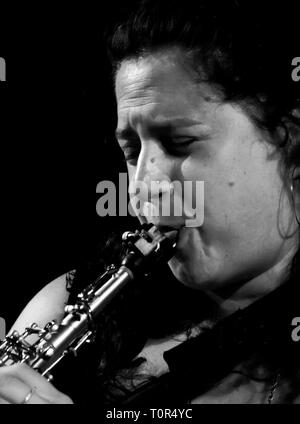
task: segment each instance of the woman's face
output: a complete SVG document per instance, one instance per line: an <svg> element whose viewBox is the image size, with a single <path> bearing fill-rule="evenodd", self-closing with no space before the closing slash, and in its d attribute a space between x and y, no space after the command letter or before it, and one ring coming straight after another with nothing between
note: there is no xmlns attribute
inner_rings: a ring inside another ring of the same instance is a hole
<svg viewBox="0 0 300 424"><path fill-rule="evenodd" d="M188 286L216 291L235 284L240 285L250 281L259 281L260 276L268 274L291 250L295 242L293 237L286 239L286 234L291 234L292 211L279 174L279 156L268 141L268 135L258 130L246 113L237 105L221 102L212 87L204 83L196 83L187 66L182 62L180 49L168 49L137 59L127 60L122 63L116 75L116 93L118 108L118 119L117 138L127 160L129 181L144 181L148 183L156 180L179 181L204 181L204 222L200 227L185 227L186 217L162 216L151 220L160 226L180 227L176 256L168 263L176 277Z"/></svg>

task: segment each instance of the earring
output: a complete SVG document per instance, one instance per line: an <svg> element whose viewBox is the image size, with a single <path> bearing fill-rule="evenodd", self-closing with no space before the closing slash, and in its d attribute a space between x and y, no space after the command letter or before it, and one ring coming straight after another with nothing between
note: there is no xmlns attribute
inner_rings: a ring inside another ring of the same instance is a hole
<svg viewBox="0 0 300 424"><path fill-rule="evenodd" d="M300 221L297 214L295 201L294 194L294 182L295 180L294 175L296 168L297 167L295 167L292 174L292 181L290 186L290 190L292 198L292 199L294 210L295 215L298 225L300 225Z"/></svg>

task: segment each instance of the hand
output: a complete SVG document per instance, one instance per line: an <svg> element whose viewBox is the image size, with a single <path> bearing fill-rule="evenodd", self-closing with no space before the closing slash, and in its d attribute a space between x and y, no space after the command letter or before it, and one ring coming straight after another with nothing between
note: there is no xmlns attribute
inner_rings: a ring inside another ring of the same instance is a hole
<svg viewBox="0 0 300 424"><path fill-rule="evenodd" d="M25 364L17 364L13 365L0 367L0 404L21 404L25 403L32 404L73 404L72 400L66 395L59 391L41 375Z"/></svg>

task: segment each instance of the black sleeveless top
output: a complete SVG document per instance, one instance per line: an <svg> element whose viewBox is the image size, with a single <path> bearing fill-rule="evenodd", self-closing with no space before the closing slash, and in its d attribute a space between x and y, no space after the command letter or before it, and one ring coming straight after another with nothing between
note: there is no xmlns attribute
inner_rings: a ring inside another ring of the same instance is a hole
<svg viewBox="0 0 300 424"><path fill-rule="evenodd" d="M97 375L97 365L101 356L101 348L90 347L58 372L58 387L70 395L76 403L88 403L101 402L135 406L164 405L185 403L208 390L230 372L235 366L253 355L259 355L263 358L268 358L269 366L277 372L279 370L291 378L300 367L300 340L298 344L292 337L292 322L295 317L300 317L300 289L296 277L244 309L240 310L219 322L213 328L195 337L164 353L164 358L168 365L170 371L160 377L150 378L132 390L116 388L110 379L110 384L102 386L102 382ZM67 279L72 300L80 290L74 286L76 282L75 273L67 275ZM136 369L139 364L132 362L128 368Z"/></svg>

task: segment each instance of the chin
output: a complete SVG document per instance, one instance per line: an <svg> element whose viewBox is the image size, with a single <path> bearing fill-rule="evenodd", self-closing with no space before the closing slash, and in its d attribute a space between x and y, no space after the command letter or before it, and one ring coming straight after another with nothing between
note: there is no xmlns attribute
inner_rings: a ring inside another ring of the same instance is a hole
<svg viewBox="0 0 300 424"><path fill-rule="evenodd" d="M193 289L206 291L211 290L217 289L219 284L218 277L215 272L205 270L205 267L201 267L197 264L183 263L175 257L168 262L169 266L176 279L184 285Z"/></svg>

